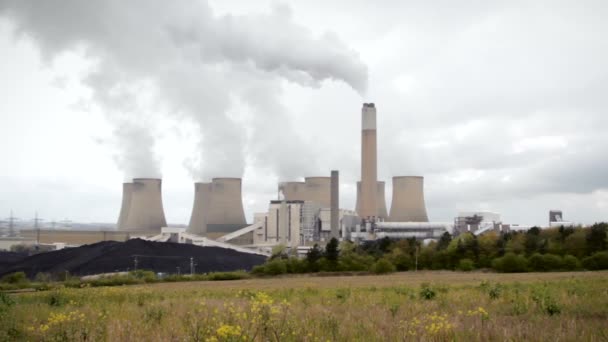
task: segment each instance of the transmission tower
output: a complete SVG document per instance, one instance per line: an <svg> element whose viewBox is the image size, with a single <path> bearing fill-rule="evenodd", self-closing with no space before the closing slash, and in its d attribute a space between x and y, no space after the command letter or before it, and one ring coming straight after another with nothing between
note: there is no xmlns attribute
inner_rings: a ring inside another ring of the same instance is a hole
<svg viewBox="0 0 608 342"><path fill-rule="evenodd" d="M16 231L16 227L15 222L19 220L18 218L14 217L13 212L11 209L10 216L6 219L5 223L6 221L8 225L8 235L9 237L13 237L17 236Z"/></svg>

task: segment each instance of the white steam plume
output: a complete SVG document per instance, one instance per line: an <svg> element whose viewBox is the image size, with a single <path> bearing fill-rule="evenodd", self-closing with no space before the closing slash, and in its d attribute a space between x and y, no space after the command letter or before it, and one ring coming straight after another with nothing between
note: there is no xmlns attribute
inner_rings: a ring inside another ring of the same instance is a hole
<svg viewBox="0 0 608 342"><path fill-rule="evenodd" d="M145 84L166 110L165 115L175 115L194 122L201 129L200 155L191 157L193 178L204 180L216 176L242 176L246 153L253 153L253 160L271 164L278 176L291 177L308 163L300 138L289 121L279 100L281 79L285 79L304 86L317 87L325 80L336 80L345 82L358 92L364 92L367 84L367 69L356 54L331 33L316 37L307 29L294 23L289 11L282 7L265 14L238 16L216 16L205 1L123 0L92 1L70 0L0 0L0 16L6 17L14 23L17 33L25 34L38 43L44 57L51 58L68 50L83 49L86 56L97 61L96 69L82 79L93 91L94 100L109 114L110 121L117 126L116 135L123 149L118 159L126 173L159 174L160 166L152 151L153 136L148 129L151 119L136 105L139 95L132 85ZM228 114L236 103L246 104L253 113L253 126L245 128L241 120ZM280 123L282 132L267 134L265 127L273 122ZM270 143L285 144L287 137L289 142L274 158ZM129 127L119 128L130 114L137 119L128 119ZM291 153L299 154L301 158L290 158ZM139 159L133 162L126 162L137 155Z"/></svg>

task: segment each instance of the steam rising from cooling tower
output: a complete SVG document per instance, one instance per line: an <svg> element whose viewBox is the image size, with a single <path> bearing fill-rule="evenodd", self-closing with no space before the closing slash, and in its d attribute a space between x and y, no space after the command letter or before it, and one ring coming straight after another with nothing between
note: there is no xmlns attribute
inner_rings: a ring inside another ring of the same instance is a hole
<svg viewBox="0 0 608 342"><path fill-rule="evenodd" d="M292 156L294 150L305 150L305 142L294 138L300 135L290 122L280 123L281 130L268 131L265 123L286 120L280 99L283 82L288 81L306 87L317 87L327 80L343 81L361 94L367 87L367 68L357 53L332 33L318 35L296 23L290 9L284 5L263 13L240 15L215 13L209 3L203 0L163 1L131 0L78 1L68 0L62 2L26 0L0 0L0 19L8 19L19 37L28 37L41 51L41 56L50 61L63 54L70 53L93 65L78 73L81 83L91 91L91 107L98 106L115 130L118 164L128 176L141 175L158 178L160 168L153 148L157 135L150 130L175 112L181 123L185 117L198 129L201 155L193 158L188 166L196 179L207 179L216 174L241 176L245 166L245 150L257 160L264 160L270 145L281 155ZM298 158L278 158L279 164L271 167L277 174L289 172L303 165ZM243 104L252 112L253 123L246 125L233 118L233 111ZM285 137L298 146L277 146L274 142ZM133 125L137 135L120 129L125 121ZM254 132L248 136L245 128Z"/></svg>
<svg viewBox="0 0 608 342"><path fill-rule="evenodd" d="M135 178L131 186L123 184L123 204L127 201L129 202L127 215L120 220L123 213L122 209L118 220L123 224L118 228L124 231L144 231L153 234L160 233L162 227L167 226L162 201L162 180L150 178ZM130 200L127 199L129 193L128 188L131 187L130 196Z"/></svg>
<svg viewBox="0 0 608 342"><path fill-rule="evenodd" d="M400 177L393 177L393 194L390 213L389 217L389 221L396 222L428 222L428 218L425 205L423 183L425 178L418 176L402 176Z"/></svg>

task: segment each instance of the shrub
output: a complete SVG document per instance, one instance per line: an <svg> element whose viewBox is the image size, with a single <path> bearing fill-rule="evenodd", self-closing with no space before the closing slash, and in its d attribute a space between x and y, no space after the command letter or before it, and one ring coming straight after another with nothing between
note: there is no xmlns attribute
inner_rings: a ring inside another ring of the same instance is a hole
<svg viewBox="0 0 608 342"><path fill-rule="evenodd" d="M265 265L257 265L252 268L251 273L257 275L265 275L266 273Z"/></svg>
<svg viewBox="0 0 608 342"><path fill-rule="evenodd" d="M207 280L216 281L235 280L242 279L246 279L250 277L246 272L242 271L238 271L234 272L217 272L211 273L206 276Z"/></svg>
<svg viewBox="0 0 608 342"><path fill-rule="evenodd" d="M527 272L527 262L526 258L520 255L516 255L512 253L507 253L502 257L495 259L492 263L492 267L496 270L500 272L510 273L519 272Z"/></svg>
<svg viewBox="0 0 608 342"><path fill-rule="evenodd" d="M457 268L458 270L468 272L468 271L472 271L475 267L474 262L470 259L466 258L460 260L458 265Z"/></svg>
<svg viewBox="0 0 608 342"><path fill-rule="evenodd" d="M489 294L490 299L497 299L500 297L501 289L500 285L498 284L495 285L495 286L488 291L488 296Z"/></svg>
<svg viewBox="0 0 608 342"><path fill-rule="evenodd" d="M543 261L546 270L551 271L559 270L563 269L563 261L561 257L557 255L551 254L545 254L543 257Z"/></svg>
<svg viewBox="0 0 608 342"><path fill-rule="evenodd" d="M419 291L420 298L427 300L431 300L435 298L436 296L436 291L429 286L429 284L423 283L421 286L420 293Z"/></svg>
<svg viewBox="0 0 608 342"><path fill-rule="evenodd" d="M528 262L528 264L531 270L536 271L543 271L545 270L543 256L539 253L534 253L533 255L529 257Z"/></svg>
<svg viewBox="0 0 608 342"><path fill-rule="evenodd" d="M46 283L51 281L52 279L51 275L48 273L42 272L40 272L36 274L35 279L36 282Z"/></svg>
<svg viewBox="0 0 608 342"><path fill-rule="evenodd" d="M563 259L563 268L566 270L575 270L580 269L581 265L579 259L574 256L570 255L566 255Z"/></svg>
<svg viewBox="0 0 608 342"><path fill-rule="evenodd" d="M383 274L395 272L395 267L389 260L385 258L380 258L372 267L372 272L376 273L377 274Z"/></svg>
<svg viewBox="0 0 608 342"><path fill-rule="evenodd" d="M590 256L583 259L582 263L585 268L591 270L599 270L608 269L608 252L598 252Z"/></svg>
<svg viewBox="0 0 608 342"><path fill-rule="evenodd" d="M265 274L274 275L278 275L287 273L287 268L286 263L284 260L280 259L275 259L270 261L264 266L264 268Z"/></svg>
<svg viewBox="0 0 608 342"><path fill-rule="evenodd" d="M63 305L67 303L68 301L65 295L61 292L57 291L54 291L48 295L47 300L48 305L58 307Z"/></svg>
<svg viewBox="0 0 608 342"><path fill-rule="evenodd" d="M561 313L561 307L554 301L549 301L545 306L544 308L546 313L551 316L557 315Z"/></svg>
<svg viewBox="0 0 608 342"><path fill-rule="evenodd" d="M4 283L13 284L23 284L28 282L27 275L23 272L15 272L4 276L0 281L0 282Z"/></svg>

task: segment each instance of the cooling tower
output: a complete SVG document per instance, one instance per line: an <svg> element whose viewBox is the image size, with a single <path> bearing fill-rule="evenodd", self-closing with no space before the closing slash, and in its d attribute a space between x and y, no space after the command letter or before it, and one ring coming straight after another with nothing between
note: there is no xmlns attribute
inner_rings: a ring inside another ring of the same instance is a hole
<svg viewBox="0 0 608 342"><path fill-rule="evenodd" d="M207 232L207 211L209 207L211 198L211 183L195 183L195 192L193 208L188 228L189 233L205 236Z"/></svg>
<svg viewBox="0 0 608 342"><path fill-rule="evenodd" d="M133 183L123 183L122 203L117 224L117 230L124 230L125 221L128 216L129 208L131 203L131 199L133 188Z"/></svg>
<svg viewBox="0 0 608 342"><path fill-rule="evenodd" d="M152 234L160 233L162 227L166 227L166 221L163 208L162 197L162 180L150 178L137 178L133 180L131 199L128 212L125 222L123 230L132 231L146 231Z"/></svg>
<svg viewBox="0 0 608 342"><path fill-rule="evenodd" d="M334 238L339 238L339 172L335 170L331 170L331 192L330 196L331 212L330 211L331 237Z"/></svg>
<svg viewBox="0 0 608 342"><path fill-rule="evenodd" d="M388 221L395 222L428 222L428 218L425 206L423 183L423 177L417 176L402 176L400 177L393 177L393 190L392 201L389 219Z"/></svg>
<svg viewBox="0 0 608 342"><path fill-rule="evenodd" d="M359 209L358 213L361 218L378 217L377 207L377 146L376 123L376 109L374 103L364 103L362 110L361 169L361 195L359 201Z"/></svg>
<svg viewBox="0 0 608 342"><path fill-rule="evenodd" d="M377 205L377 217L386 220L388 217L385 195L385 181L378 181L377 184L377 193L376 191L377 199L376 201ZM357 182L357 189L356 208L356 212L359 213L360 211L361 186L361 182Z"/></svg>
<svg viewBox="0 0 608 342"><path fill-rule="evenodd" d="M242 201L241 178L213 178L211 185L211 196L207 213L206 222L208 224L237 225L245 225L246 223Z"/></svg>
<svg viewBox="0 0 608 342"><path fill-rule="evenodd" d="M283 182L279 184L279 190L283 195L283 199L288 201L295 200L307 200L306 187L306 182Z"/></svg>
<svg viewBox="0 0 608 342"><path fill-rule="evenodd" d="M388 218L388 214L386 205L385 188L385 182L383 181L378 181L377 184L377 214L379 218L384 219L384 220Z"/></svg>
<svg viewBox="0 0 608 342"><path fill-rule="evenodd" d="M305 177L306 196L305 200L313 201L319 203L324 208L330 208L331 202L331 177Z"/></svg>

